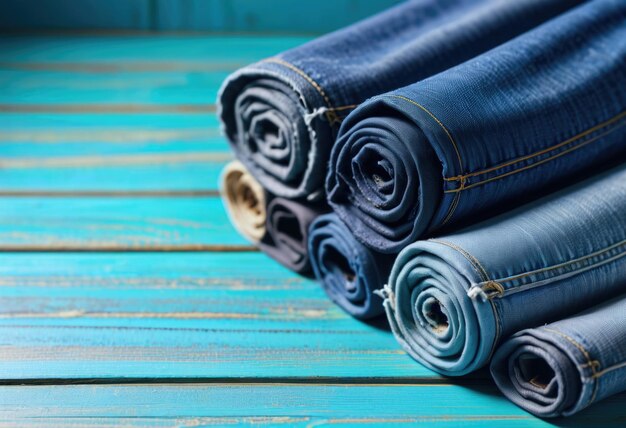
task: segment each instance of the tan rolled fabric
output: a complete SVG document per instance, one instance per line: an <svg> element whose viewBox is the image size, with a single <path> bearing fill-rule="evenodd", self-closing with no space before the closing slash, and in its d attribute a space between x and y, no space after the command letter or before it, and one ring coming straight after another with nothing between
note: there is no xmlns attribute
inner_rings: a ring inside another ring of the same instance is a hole
<svg viewBox="0 0 626 428"><path fill-rule="evenodd" d="M248 171L240 161L233 161L226 165L222 172L221 179L221 189L222 199L232 223L239 232L245 237L256 244L262 239L266 232L266 195L264 189Z"/></svg>

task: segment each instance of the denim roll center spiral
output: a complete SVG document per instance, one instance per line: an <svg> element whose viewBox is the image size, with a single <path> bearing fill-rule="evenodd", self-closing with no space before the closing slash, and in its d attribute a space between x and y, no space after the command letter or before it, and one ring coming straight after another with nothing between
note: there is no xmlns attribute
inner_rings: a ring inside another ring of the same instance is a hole
<svg viewBox="0 0 626 428"><path fill-rule="evenodd" d="M497 383L503 386L505 382L509 398L518 405L525 405L527 409L540 416L547 416L567 413L577 403L582 387L582 381L576 364L565 351L545 337L529 332L511 339L499 349L492 363L492 370L497 371L494 377Z"/></svg>
<svg viewBox="0 0 626 428"><path fill-rule="evenodd" d="M491 347L495 340L495 331L492 327L495 321L490 305L467 298L467 292L473 279L465 276L466 267L457 267L435 252L428 251L427 244L421 248L410 248L400 253L391 274L385 307L393 331L407 352L428 367L447 375L460 375L468 373L478 368L477 363L483 353Z"/></svg>
<svg viewBox="0 0 626 428"><path fill-rule="evenodd" d="M381 289L387 279L393 259L387 256L374 253L356 240L344 224L339 220L335 214L330 214L319 217L311 226L309 240L309 252L314 273L331 299L348 313L359 319L369 319L383 314L382 298L374 292Z"/></svg>
<svg viewBox="0 0 626 428"><path fill-rule="evenodd" d="M257 243L262 239L266 232L266 193L262 187L239 161L232 161L223 170L221 176L221 189L222 199L232 223L241 234L253 243Z"/></svg>
<svg viewBox="0 0 626 428"><path fill-rule="evenodd" d="M313 142L317 137L306 118L308 111L304 106L298 93L288 84L278 79L257 78L248 82L235 97L232 114L224 116L235 120L226 121L226 132L240 159L269 191L287 197L297 197L308 195L311 172L317 165L312 154Z"/></svg>
<svg viewBox="0 0 626 428"><path fill-rule="evenodd" d="M371 248L384 253L395 253L401 248L414 240L414 236L423 232L424 225L428 225L438 205L442 185L438 159L423 133L410 121L402 117L383 116L368 118L358 122L338 141L338 149L333 151L331 159L331 170L327 178L328 201L340 218L350 225L356 237Z"/></svg>
<svg viewBox="0 0 626 428"><path fill-rule="evenodd" d="M508 339L499 347L492 360L490 369L496 384L507 398L524 409L540 417L570 416L601 400L626 390L626 315L626 293L579 313L545 325L520 331ZM626 278L621 284L626 287Z"/></svg>
<svg viewBox="0 0 626 428"><path fill-rule="evenodd" d="M322 207L311 207L298 202L282 198L274 197L267 207L266 236L259 243L260 248L274 259L295 272L306 275L310 275L311 271L308 249L308 229L314 219L326 210Z"/></svg>

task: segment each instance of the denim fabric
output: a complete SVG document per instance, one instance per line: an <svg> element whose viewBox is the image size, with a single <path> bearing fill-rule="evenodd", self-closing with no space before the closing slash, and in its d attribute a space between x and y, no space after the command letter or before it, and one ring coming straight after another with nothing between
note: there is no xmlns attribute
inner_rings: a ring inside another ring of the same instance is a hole
<svg viewBox="0 0 626 428"><path fill-rule="evenodd" d="M240 234L253 243L257 244L262 239L266 232L266 192L239 161L232 161L223 168L220 181L220 191L223 203L231 222Z"/></svg>
<svg viewBox="0 0 626 428"><path fill-rule="evenodd" d="M600 400L626 390L626 294L621 297L569 318L548 325L519 332L502 344L495 354L491 364L491 371L498 386L511 401L537 416L546 417L569 416Z"/></svg>
<svg viewBox="0 0 626 428"><path fill-rule="evenodd" d="M391 272L384 305L396 338L411 356L430 368L448 375L463 375L484 366L500 340L524 328L532 327L563 318L626 291L626 163L615 169L507 213L453 234L411 244L399 254Z"/></svg>
<svg viewBox="0 0 626 428"><path fill-rule="evenodd" d="M327 184L328 202L360 241L378 251L389 253L399 252L404 246L449 225L468 224L528 201L579 178L581 174L600 169L608 159L626 158L626 2L622 0L594 0L577 7L494 49L418 83L370 99L349 115L342 125L338 139L332 151Z"/></svg>
<svg viewBox="0 0 626 428"><path fill-rule="evenodd" d="M577 0L422 0L407 2L362 22L320 38L302 46L239 70L227 79L220 91L218 109L224 130L239 158L251 172L270 192L282 197L306 197L312 200L323 198L327 162L341 119L367 98L420 80L460 63L504 42L582 2Z"/></svg>
<svg viewBox="0 0 626 428"><path fill-rule="evenodd" d="M295 272L307 276L313 276L308 252L308 230L314 219L328 210L325 206L315 207L308 204L303 204L295 201L277 197L273 197L267 206L266 234L259 244L261 250L280 263Z"/></svg>
<svg viewBox="0 0 626 428"><path fill-rule="evenodd" d="M356 240L344 224L339 220L335 214L327 214L316 219L311 225L309 235L309 254L314 273L328 295L333 301L351 315L360 319L370 319L383 314L382 298L373 292L382 288L388 277L393 261L393 256L374 253Z"/></svg>

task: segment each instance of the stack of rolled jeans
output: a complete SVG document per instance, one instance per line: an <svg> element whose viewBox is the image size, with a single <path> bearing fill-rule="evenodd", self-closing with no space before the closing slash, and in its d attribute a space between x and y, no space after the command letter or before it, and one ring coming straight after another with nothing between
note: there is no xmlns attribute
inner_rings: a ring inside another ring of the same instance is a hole
<svg viewBox="0 0 626 428"><path fill-rule="evenodd" d="M232 220L238 230L272 257L298 273L315 275L333 301L356 318L367 319L385 315L398 342L413 358L432 369L448 376L464 375L491 363L492 376L504 394L521 407L543 417L570 415L607 396L626 389L626 39L626 3L622 0L424 0L407 2L371 18L235 72L221 87L219 113L223 128L239 161L228 166L223 174L222 191Z"/></svg>

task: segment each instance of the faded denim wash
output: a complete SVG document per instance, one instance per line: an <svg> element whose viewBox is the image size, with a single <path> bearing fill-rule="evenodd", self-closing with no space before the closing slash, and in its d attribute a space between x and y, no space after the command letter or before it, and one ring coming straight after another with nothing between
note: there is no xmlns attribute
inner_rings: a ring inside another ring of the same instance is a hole
<svg viewBox="0 0 626 428"><path fill-rule="evenodd" d="M581 0L421 0L407 2L366 20L237 71L226 80L220 91L218 109L225 133L238 157L263 186L278 196L294 198L303 197L313 200L323 199L327 163L341 120L360 103L372 96L413 83L467 60L512 38L579 4Z"/></svg>
<svg viewBox="0 0 626 428"><path fill-rule="evenodd" d="M389 275L394 257L373 252L355 239L347 227L339 220L335 214L327 214L316 219L311 225L309 235L309 254L315 277L319 280L330 299L351 315L360 319L370 319L383 314L382 298L373 292L382 288Z"/></svg>
<svg viewBox="0 0 626 428"><path fill-rule="evenodd" d="M507 213L453 234L411 244L400 253L392 269L384 303L387 315L397 340L410 355L431 369L447 375L463 375L484 366L501 340L522 329L561 319L626 291L626 163L617 168Z"/></svg>
<svg viewBox="0 0 626 428"><path fill-rule="evenodd" d="M626 294L572 317L547 325L522 331L516 334L501 345L495 354L491 366L491 372L498 387L513 402L528 411L540 417L569 416L605 398L626 390Z"/></svg>
<svg viewBox="0 0 626 428"><path fill-rule="evenodd" d="M626 0L594 0L577 7L506 43L471 60L415 84L370 99L349 115L342 125L338 139L332 151L327 187L328 202L359 240L377 251L395 254L407 245L448 225L468 224L514 207L579 179L581 174L603 169L608 160L626 158Z"/></svg>

